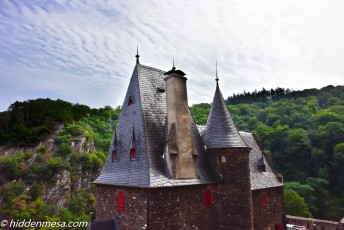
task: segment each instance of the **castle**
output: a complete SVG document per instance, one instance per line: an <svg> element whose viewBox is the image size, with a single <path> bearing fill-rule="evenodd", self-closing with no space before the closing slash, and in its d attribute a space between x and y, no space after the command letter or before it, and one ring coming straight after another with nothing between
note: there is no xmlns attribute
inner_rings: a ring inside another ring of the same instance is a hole
<svg viewBox="0 0 344 230"><path fill-rule="evenodd" d="M188 107L187 90L185 73L174 67L168 72L140 64L138 54L136 54L136 64L130 81L104 168L103 173L93 182L96 186L96 218L92 225L92 229L153 229L202 229L206 230L235 229L245 230L284 229L285 221L282 177L274 172L252 134L238 131L228 110L219 86L219 79L216 72L215 92L206 127L196 126Z"/></svg>

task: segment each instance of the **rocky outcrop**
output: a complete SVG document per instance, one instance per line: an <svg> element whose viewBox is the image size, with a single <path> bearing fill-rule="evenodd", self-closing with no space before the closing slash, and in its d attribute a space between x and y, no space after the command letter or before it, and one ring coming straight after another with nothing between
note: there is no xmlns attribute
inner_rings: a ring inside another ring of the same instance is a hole
<svg viewBox="0 0 344 230"><path fill-rule="evenodd" d="M91 183L97 175L92 175L92 173L82 172L81 165L77 166L77 168L73 168L73 173L65 169L59 172L54 176L54 180L50 183L42 185L43 190L41 199L42 198L45 203L54 204L57 209L68 206L67 205L68 200L73 193L81 189L90 189ZM10 157L23 152L31 152L29 159L25 159L27 169L32 163L38 163L42 164L50 158L57 155L57 150L59 146L56 141L55 141L59 134L65 130L64 124L56 124L53 132L49 137L33 147L16 147L0 146L0 156L5 157ZM73 152L79 154L88 154L96 152L93 140L89 140L85 135L79 135L77 136L73 136L71 142L71 147ZM61 156L64 161L68 161L70 156ZM24 190L29 191L30 185ZM2 202L0 197L0 208ZM43 149L44 153L41 153Z"/></svg>
<svg viewBox="0 0 344 230"><path fill-rule="evenodd" d="M71 143L71 146L74 152L80 153L84 153L86 152L90 153L94 153L96 150L94 146L93 142L87 141L87 138L83 136L79 136L79 137L73 139Z"/></svg>
<svg viewBox="0 0 344 230"><path fill-rule="evenodd" d="M70 172L66 170L63 170L63 171L59 173L56 175L57 179L56 184L52 187L47 189L46 194L47 192L46 199L45 199L48 203L52 203L55 204L57 208L60 208L65 206L71 193L71 185Z"/></svg>

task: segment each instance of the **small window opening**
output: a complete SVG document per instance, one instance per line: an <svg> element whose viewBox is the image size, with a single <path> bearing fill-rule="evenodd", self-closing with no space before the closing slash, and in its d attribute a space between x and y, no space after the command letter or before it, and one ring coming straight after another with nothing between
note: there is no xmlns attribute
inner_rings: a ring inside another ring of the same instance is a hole
<svg viewBox="0 0 344 230"><path fill-rule="evenodd" d="M165 89L161 87L157 87L157 92L160 93L164 93L166 90Z"/></svg>
<svg viewBox="0 0 344 230"><path fill-rule="evenodd" d="M227 163L227 160L225 156L218 156L217 160L219 164L220 163L223 164L223 163Z"/></svg>
<svg viewBox="0 0 344 230"><path fill-rule="evenodd" d="M130 159L132 160L136 160L136 155L137 157L136 150L135 149L131 149L130 152Z"/></svg>
<svg viewBox="0 0 344 230"><path fill-rule="evenodd" d="M118 151L114 150L112 152L112 160L115 161L117 160L117 152Z"/></svg>
<svg viewBox="0 0 344 230"><path fill-rule="evenodd" d="M262 195L262 201L261 199L262 203L262 207L263 209L267 209L268 208L268 204L267 195L265 194Z"/></svg>
<svg viewBox="0 0 344 230"><path fill-rule="evenodd" d="M206 189L205 191L204 189L203 196L203 201L205 208L209 208L211 206L212 202L212 194L210 189Z"/></svg>
<svg viewBox="0 0 344 230"><path fill-rule="evenodd" d="M261 156L263 157L259 159L257 163L258 170L262 172L266 172L266 167L263 156Z"/></svg>
<svg viewBox="0 0 344 230"><path fill-rule="evenodd" d="M125 211L124 210L124 193L123 191L119 191L117 195L117 210L121 212Z"/></svg>
<svg viewBox="0 0 344 230"><path fill-rule="evenodd" d="M135 101L133 97L134 96L129 96L128 102L128 106L135 103Z"/></svg>

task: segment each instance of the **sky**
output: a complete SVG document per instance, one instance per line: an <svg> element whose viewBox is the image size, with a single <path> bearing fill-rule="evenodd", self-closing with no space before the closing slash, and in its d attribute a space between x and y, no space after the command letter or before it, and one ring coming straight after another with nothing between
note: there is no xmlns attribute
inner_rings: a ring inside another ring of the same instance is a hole
<svg viewBox="0 0 344 230"><path fill-rule="evenodd" d="M94 108L122 105L127 87L136 62L135 56L138 45L141 64L167 71L171 69L174 58L176 68L186 73L188 91L189 105L212 101L215 89L216 60L218 64L219 85L225 98L235 93L280 87L298 90L308 88L319 88L329 85L344 85L344 0L338 0L208 0L157 0L153 1L117 0L0 0L0 111L5 111L13 102L42 98L60 99L74 103L84 104Z"/></svg>

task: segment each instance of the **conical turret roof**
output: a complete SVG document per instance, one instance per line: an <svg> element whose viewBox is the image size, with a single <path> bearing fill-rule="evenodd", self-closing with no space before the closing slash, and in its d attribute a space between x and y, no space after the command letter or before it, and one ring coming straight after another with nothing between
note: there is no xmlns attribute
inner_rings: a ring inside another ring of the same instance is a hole
<svg viewBox="0 0 344 230"><path fill-rule="evenodd" d="M224 99L220 90L218 82L218 78L216 78L217 83L216 84L216 89L209 116L207 122L206 128L204 136L204 142L208 149L215 148L245 147L247 146L240 136L240 135L230 114L227 107Z"/></svg>

